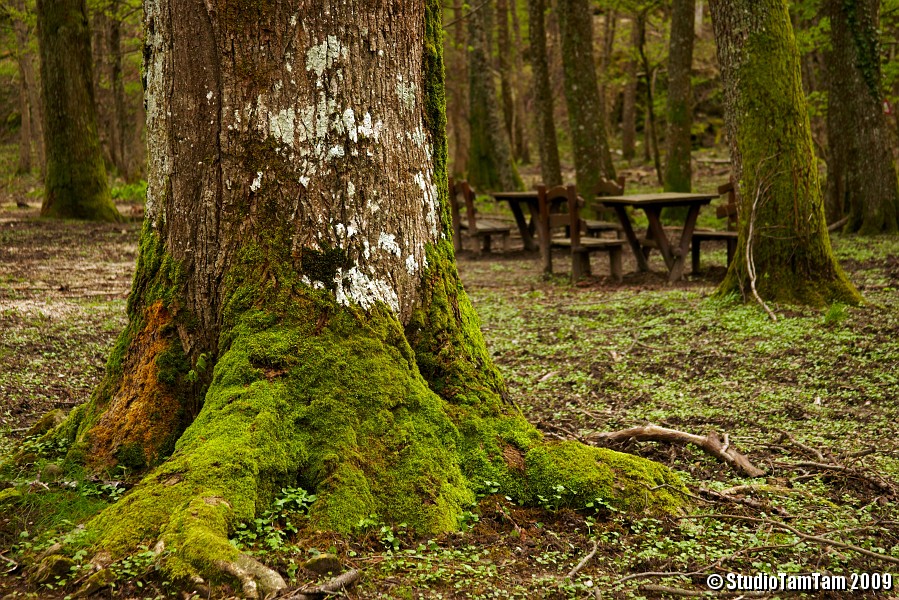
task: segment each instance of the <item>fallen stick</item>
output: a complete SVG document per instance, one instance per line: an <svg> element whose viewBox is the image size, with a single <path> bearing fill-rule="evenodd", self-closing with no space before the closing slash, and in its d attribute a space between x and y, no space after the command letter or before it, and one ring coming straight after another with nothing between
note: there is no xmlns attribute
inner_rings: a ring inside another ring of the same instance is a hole
<svg viewBox="0 0 899 600"><path fill-rule="evenodd" d="M639 441L656 441L674 443L686 443L696 446L708 454L715 457L750 477L763 477L767 472L753 465L746 456L736 451L731 444L723 445L716 432L711 431L705 436L701 436L650 424L614 432L595 433L587 436L587 440L608 444L619 443L633 439Z"/></svg>
<svg viewBox="0 0 899 600"><path fill-rule="evenodd" d="M679 520L689 520L705 518L714 519L728 519L745 521L768 525L792 533L803 540L853 551L866 556L894 564L899 564L899 559L885 554L877 553L855 545L815 535L806 534L791 525L774 520L740 515L720 514L698 514L675 517Z"/></svg>
<svg viewBox="0 0 899 600"><path fill-rule="evenodd" d="M594 539L592 551L579 562L566 576L569 579L573 579L576 574L594 557L597 551L598 546L596 541Z"/></svg>
<svg viewBox="0 0 899 600"><path fill-rule="evenodd" d="M833 232L843 227L849 221L849 217L845 217L833 223L828 226L828 231Z"/></svg>

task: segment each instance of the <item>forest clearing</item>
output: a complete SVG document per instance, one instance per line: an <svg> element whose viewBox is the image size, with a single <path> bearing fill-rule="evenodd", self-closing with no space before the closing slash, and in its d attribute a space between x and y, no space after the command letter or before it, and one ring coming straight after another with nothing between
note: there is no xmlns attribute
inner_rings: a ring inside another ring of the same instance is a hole
<svg viewBox="0 0 899 600"><path fill-rule="evenodd" d="M11 0L0 4L0 600L85 598L309 600L331 598L899 598L899 114L899 0Z"/></svg>
<svg viewBox="0 0 899 600"><path fill-rule="evenodd" d="M775 305L780 321L773 323L758 305L710 297L724 271L724 245L710 253L704 274L671 286L658 256L650 274L629 273L619 285L604 274L574 286L565 274L545 281L534 256L519 249L478 258L470 248L458 256L459 271L481 319L489 348L509 387L509 395L548 438L591 440L596 434L650 423L700 435L716 430L767 473L753 479L690 445L648 442L622 444L615 447L665 463L683 477L695 512L710 515L699 520L624 514L605 504L574 512L563 488L534 508L519 507L499 494L485 494L468 512L462 531L433 538L371 519L350 536L308 529L300 504L289 504L238 530L234 540L305 584L317 576L300 566L320 553L336 553L344 569L359 569L363 576L348 598L588 598L657 597L667 589L703 590L707 573L808 572L896 574L899 543L899 448L899 409L896 405L899 326L899 240L895 237L833 236L836 254L867 301L860 307L836 305L825 311ZM83 403L99 381L109 349L126 322L124 307L137 250L140 223L104 224L37 222L35 209L18 209L8 199L1 204L0 353L6 366L0 385L7 451L20 444L22 432L46 412ZM6 559L45 554L72 526L121 496L132 482L125 471L114 479L56 477L53 459L40 459L18 475L35 492L18 512L3 516L2 551ZM111 565L116 584L101 593L118 598L170 598L170 588L150 561L139 557ZM61 598L83 587L91 571L86 555L32 593L20 571L11 570L0 580L7 597ZM818 540L806 540L783 526L795 527L800 533L884 554L882 560ZM594 540L598 550L572 578L565 577L591 553ZM893 597L873 592L851 592L852 597ZM814 597L845 597L840 591Z"/></svg>

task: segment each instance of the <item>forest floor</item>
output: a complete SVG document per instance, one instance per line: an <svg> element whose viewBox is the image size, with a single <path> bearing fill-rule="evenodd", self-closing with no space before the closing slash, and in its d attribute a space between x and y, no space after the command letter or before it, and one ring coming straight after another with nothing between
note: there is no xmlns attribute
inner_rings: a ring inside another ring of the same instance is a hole
<svg viewBox="0 0 899 600"><path fill-rule="evenodd" d="M350 598L647 598L701 595L710 574L819 573L842 575L862 590L810 593L814 598L899 597L899 237L832 236L837 256L867 301L860 307L835 305L823 310L774 305L775 323L755 304L711 295L724 273L724 247L703 251L704 272L668 285L658 256L649 274L635 274L632 262L625 261L625 281L612 283L604 255L593 258L596 277L572 286L564 256L557 257L558 276L546 281L539 273L537 257L515 250L478 257L463 251L458 268L482 320L487 342L516 402L547 437L590 441L591 434L651 423L700 435L715 430L767 474L751 479L692 446L650 442L624 444L616 448L659 461L680 473L690 492L685 513L667 516L621 514L601 505L580 513L564 508L565 490L531 508L518 507L498 495L485 497L467 513L462 532L426 539L373 520L352 537L307 530L299 513L273 509L242 530L235 540L300 585L313 579L303 562L320 552L336 552L345 567L361 569L363 579L345 595ZM28 444L24 431L46 411L84 403L101 376L109 349L125 324L125 304L137 250L139 222L112 225L39 221L36 204L21 210L9 194L0 197L0 456ZM89 556L38 586L28 583L26 564L103 506L120 498L127 483L66 475L54 483L48 461L39 461L10 482L33 491L0 518L0 598L62 598L74 592L89 572ZM112 565L118 580L95 597L177 598L144 553ZM883 584L891 572L893 591L863 591ZM766 592L742 597L794 597L793 593Z"/></svg>

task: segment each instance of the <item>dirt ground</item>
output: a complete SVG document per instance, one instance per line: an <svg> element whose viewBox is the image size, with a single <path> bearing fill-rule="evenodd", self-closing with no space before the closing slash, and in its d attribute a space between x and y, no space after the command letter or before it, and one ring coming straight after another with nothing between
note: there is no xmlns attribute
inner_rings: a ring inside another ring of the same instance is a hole
<svg viewBox="0 0 899 600"><path fill-rule="evenodd" d="M592 434L650 423L702 435L714 429L767 474L752 479L689 445L634 441L615 448L664 462L681 474L690 491L685 513L663 517L621 514L602 505L575 512L565 506L565 489L535 508L518 507L499 496L488 496L471 509L462 532L427 540L375 520L351 537L304 530L301 515L273 514L255 541L246 536L237 541L300 585L314 576L301 565L308 557L331 550L345 566L362 570L362 581L345 595L351 598L624 598L700 596L710 574L826 573L851 577L853 573L877 573L878 587L885 588L883 574L895 575L894 591L866 589L809 593L809 597L899 597L899 309L899 240L893 237L867 239L834 235L836 253L867 300L862 307L833 306L822 311L775 305L779 320L773 323L758 306L711 295L724 273L724 248L712 245L702 253L706 269L675 285L667 283L661 259L655 256L650 274L637 274L629 256L622 284L610 281L606 256L594 256L594 277L572 286L565 257L556 257L557 277L543 279L535 256L519 249L477 257L468 250L459 257L459 271L482 319L484 332L513 398L547 437L595 442ZM103 371L106 355L125 322L125 305L137 252L138 222L111 225L41 221L35 208L20 209L7 197L0 210L0 454L22 446L24 431L44 412L85 402ZM91 479L41 488L27 469L7 483L34 490L28 500L0 516L0 559L10 565L0 580L0 597L61 598L76 591L90 572L86 558L68 573L40 585L28 583L24 564L58 541L79 522L122 493L120 485ZM115 567L117 585L99 590L95 597L139 598L176 597L150 564L137 558ZM741 597L796 597L771 591ZM290 519L299 532L287 534Z"/></svg>

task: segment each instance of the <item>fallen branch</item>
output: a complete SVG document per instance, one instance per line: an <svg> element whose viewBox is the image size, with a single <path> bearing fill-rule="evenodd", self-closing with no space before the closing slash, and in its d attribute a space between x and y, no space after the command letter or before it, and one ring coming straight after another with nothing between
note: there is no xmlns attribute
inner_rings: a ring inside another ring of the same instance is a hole
<svg viewBox="0 0 899 600"><path fill-rule="evenodd" d="M361 572L357 569L353 569L333 578L326 582L317 586L301 588L291 595L285 597L284 600L314 600L319 596L336 593L352 585L361 578Z"/></svg>
<svg viewBox="0 0 899 600"><path fill-rule="evenodd" d="M848 223L850 217L845 217L837 221L828 226L828 232L833 232L838 230Z"/></svg>
<svg viewBox="0 0 899 600"><path fill-rule="evenodd" d="M594 557L597 552L598 546L596 541L594 539L592 551L577 564L566 576L569 579L573 579L576 574Z"/></svg>
<svg viewBox="0 0 899 600"><path fill-rule="evenodd" d="M662 593L682 597L726 597L730 596L749 597L766 597L769 595L764 592L726 592L707 590L697 591L699 590L689 590L653 584L647 584L639 587L640 590L646 592Z"/></svg>
<svg viewBox="0 0 899 600"><path fill-rule="evenodd" d="M871 551L855 545L815 535L806 534L791 525L770 519L739 515L721 514L700 514L675 517L679 520L687 520L707 518L712 519L724 519L739 520L768 525L792 533L803 540L853 551L866 556L894 564L899 564L899 558Z"/></svg>
<svg viewBox="0 0 899 600"><path fill-rule="evenodd" d="M645 441L654 441L691 444L699 448L708 454L715 457L750 477L763 477L767 472L753 465L746 456L736 451L731 444L723 445L716 432L711 431L705 436L701 436L650 424L614 432L596 433L588 435L587 439L593 442L608 444L615 444L630 440Z"/></svg>

